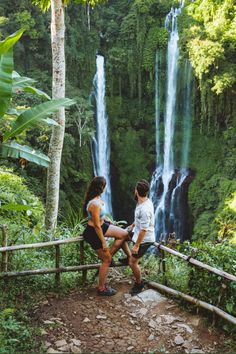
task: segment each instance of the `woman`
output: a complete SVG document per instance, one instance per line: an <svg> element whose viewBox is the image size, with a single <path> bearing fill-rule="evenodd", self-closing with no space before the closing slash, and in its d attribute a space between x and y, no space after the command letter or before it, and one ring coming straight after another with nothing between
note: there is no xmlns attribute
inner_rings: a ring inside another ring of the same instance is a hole
<svg viewBox="0 0 236 354"><path fill-rule="evenodd" d="M106 219L104 203L100 197L106 186L106 181L104 177L99 176L94 178L90 184L87 191L83 207L84 216L88 217L88 224L83 234L84 240L90 244L93 249L97 252L98 256L102 261L99 271L98 295L103 296L110 296L115 295L116 291L109 287L105 286L105 282L109 267L112 260L112 257L118 249L122 247L128 257L132 256L126 241L128 237L128 231L119 227L112 225L111 222ZM110 250L109 249L105 237L113 237L115 240Z"/></svg>

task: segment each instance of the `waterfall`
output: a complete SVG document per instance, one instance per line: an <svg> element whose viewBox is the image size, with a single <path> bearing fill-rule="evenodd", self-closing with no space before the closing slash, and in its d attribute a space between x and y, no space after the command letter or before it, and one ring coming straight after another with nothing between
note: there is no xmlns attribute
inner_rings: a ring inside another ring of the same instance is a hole
<svg viewBox="0 0 236 354"><path fill-rule="evenodd" d="M182 198L186 193L186 187L182 188L188 176L187 168L188 156L191 133L191 110L190 106L191 86L191 68L189 62L185 66L185 91L184 98L183 127L183 135L181 171L178 171L175 166L174 155L174 140L176 116L177 84L179 65L178 66L179 53L178 42L179 38L178 31L177 20L184 3L183 1L178 9L172 8L165 21L165 27L169 32L169 36L167 52L167 83L164 138L163 162L161 162L160 135L160 108L159 71L161 67L159 60L159 53L156 54L155 73L155 107L156 131L156 142L157 164L151 183L151 197L153 201L155 210L155 231L157 240L166 239L170 232L175 232L176 236L182 240L186 237L185 232L184 219L186 215L186 206L182 207Z"/></svg>
<svg viewBox="0 0 236 354"><path fill-rule="evenodd" d="M155 113L156 133L156 161L157 167L161 162L161 155L160 136L160 98L161 94L160 93L160 89L159 70L161 66L161 55L158 50L156 53L155 66Z"/></svg>
<svg viewBox="0 0 236 354"><path fill-rule="evenodd" d="M186 169L188 164L188 159L190 143L192 126L192 118L191 120L192 112L192 68L190 62L186 59L184 66L184 77L185 81L184 90L184 106L183 133L182 154L182 158L181 167L182 169Z"/></svg>
<svg viewBox="0 0 236 354"><path fill-rule="evenodd" d="M106 207L106 213L112 214L111 190L110 179L110 149L108 133L108 117L106 112L105 95L105 74L104 57L100 55L97 55L96 62L96 72L93 83L94 87L94 93L96 108L96 133L93 139L93 160L94 172L95 176L105 176L107 183L105 191L102 197L105 203Z"/></svg>

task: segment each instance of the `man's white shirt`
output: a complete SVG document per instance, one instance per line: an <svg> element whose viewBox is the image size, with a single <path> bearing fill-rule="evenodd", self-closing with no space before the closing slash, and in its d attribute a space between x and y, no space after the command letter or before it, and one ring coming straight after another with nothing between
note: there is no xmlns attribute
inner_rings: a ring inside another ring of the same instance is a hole
<svg viewBox="0 0 236 354"><path fill-rule="evenodd" d="M132 239L135 243L137 241L139 234L141 230L145 230L146 231L145 236L142 242L143 243L149 242L153 242L155 241L154 228L154 209L153 204L150 199L148 199L141 204L137 204L135 211L135 217L134 224L135 222L134 233Z"/></svg>

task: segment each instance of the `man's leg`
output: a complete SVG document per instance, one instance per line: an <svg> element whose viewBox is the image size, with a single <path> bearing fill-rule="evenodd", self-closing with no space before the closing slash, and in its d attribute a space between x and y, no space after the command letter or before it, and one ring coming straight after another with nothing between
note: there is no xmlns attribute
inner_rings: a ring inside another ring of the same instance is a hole
<svg viewBox="0 0 236 354"><path fill-rule="evenodd" d="M129 264L133 272L135 279L135 280L137 284L141 284L141 270L138 264L139 259L134 257L134 256L131 255L130 259L129 260Z"/></svg>

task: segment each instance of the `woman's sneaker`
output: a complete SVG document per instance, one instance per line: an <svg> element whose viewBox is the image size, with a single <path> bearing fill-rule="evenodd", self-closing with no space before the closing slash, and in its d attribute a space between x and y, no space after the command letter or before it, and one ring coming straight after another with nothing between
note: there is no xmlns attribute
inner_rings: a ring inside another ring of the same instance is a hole
<svg viewBox="0 0 236 354"><path fill-rule="evenodd" d="M110 287L107 287L107 286L102 290L98 289L97 291L97 295L100 296L114 296L116 294L116 290Z"/></svg>
<svg viewBox="0 0 236 354"><path fill-rule="evenodd" d="M142 291L145 285L145 284L142 280L140 284L135 282L133 286L130 291L131 296L135 296L136 295Z"/></svg>

